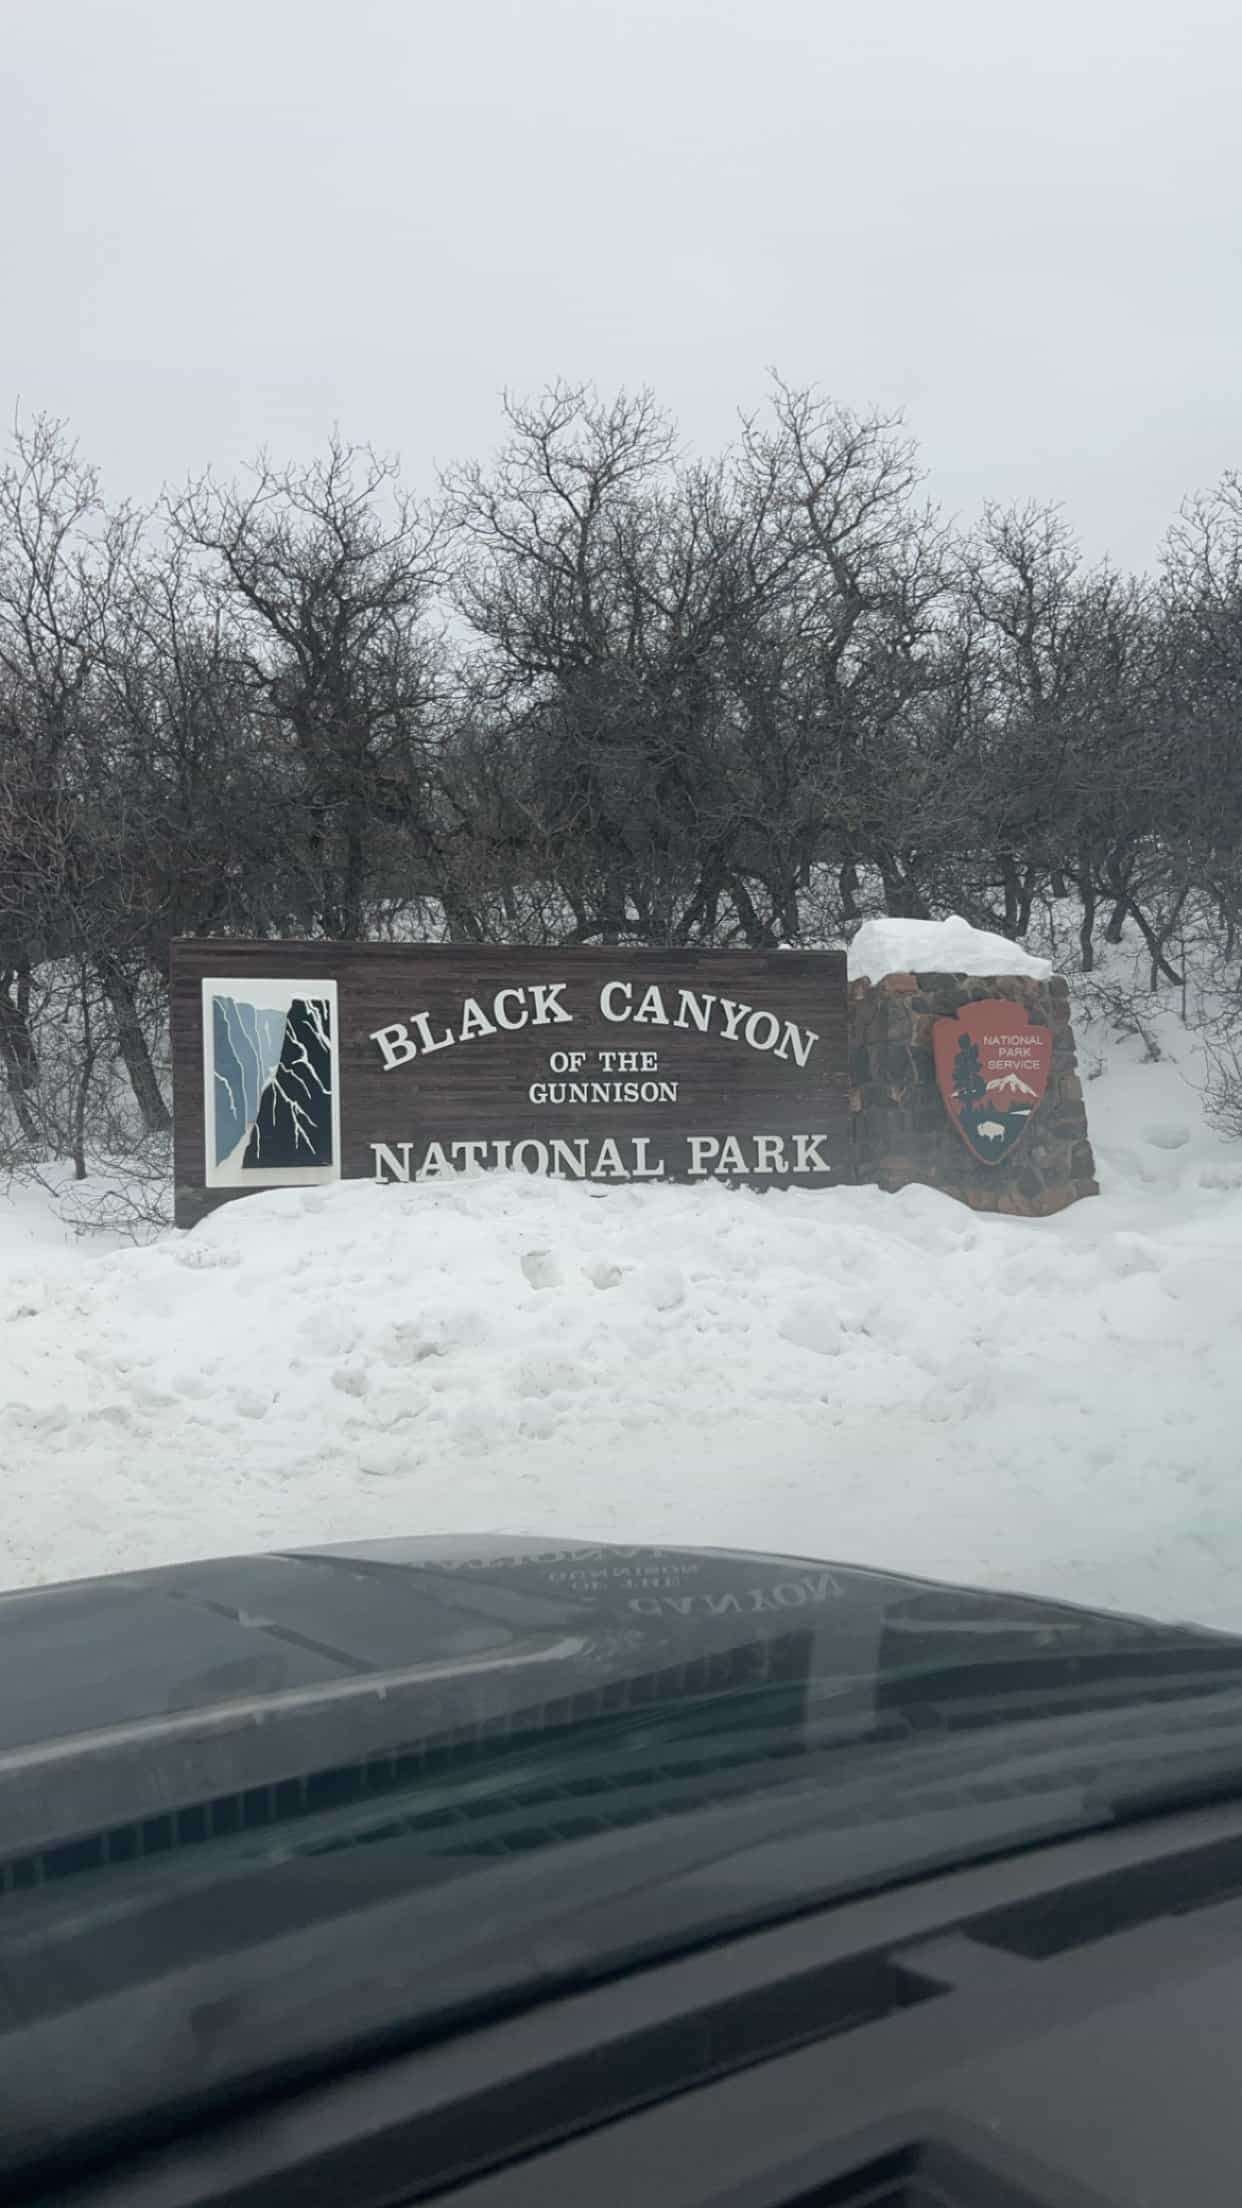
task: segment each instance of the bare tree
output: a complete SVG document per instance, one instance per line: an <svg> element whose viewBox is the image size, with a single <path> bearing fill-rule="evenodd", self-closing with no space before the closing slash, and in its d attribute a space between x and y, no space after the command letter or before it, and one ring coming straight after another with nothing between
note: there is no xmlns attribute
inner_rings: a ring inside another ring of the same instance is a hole
<svg viewBox="0 0 1242 2208"><path fill-rule="evenodd" d="M280 469L261 457L246 487L219 487L208 477L168 504L173 541L209 556L212 587L233 616L235 648L249 682L254 715L263 723L265 755L276 767L289 797L285 851L299 878L305 925L332 937L364 934L369 899L375 892L376 828L385 821L401 828L410 869L426 868L432 844L432 791L442 664L431 616L437 573L437 525L401 489L395 463L334 438L325 459L302 469Z"/></svg>
<svg viewBox="0 0 1242 2208"><path fill-rule="evenodd" d="M589 389L556 385L533 405L508 407L511 439L492 468L468 467L449 477L450 517L458 547L457 598L492 667L496 734L524 796L524 814L550 846L574 936L599 939L775 941L798 930L798 882L819 855L826 824L826 690L861 692L879 657L861 646L862 625L889 622L914 565L898 580L893 550L912 541L898 514L907 485L906 464L879 424L860 424L779 388L775 429L746 424L738 448L712 467L682 463L669 425L646 392L604 403Z"/></svg>
<svg viewBox="0 0 1242 2208"><path fill-rule="evenodd" d="M935 620L945 586L946 530L934 510L919 500L921 476L914 447L895 418L859 415L775 379L771 423L745 425L746 460L764 487L786 551L779 594L753 639L760 655L742 681L747 760L762 769L752 813L765 826L766 878L782 935L798 934L797 891L815 863L831 860L839 867L844 915L853 916L859 865L876 869L891 913L926 915L917 853L930 825L922 817L926 796L916 737L918 703L935 678Z"/></svg>
<svg viewBox="0 0 1242 2208"><path fill-rule="evenodd" d="M15 424L10 455L0 470L0 975L0 1050L16 1108L37 1080L37 1057L26 1014L33 960L80 952L88 946L76 874L95 865L88 841L98 828L81 811L81 787L98 733L98 682L111 611L138 537L139 518L128 508L107 512L96 475L59 422L37 416L29 428ZM144 1082L150 1066L135 1034L125 975L105 967L100 975L134 1047L137 1081ZM148 1083L147 1102L157 1117L167 1114L156 1087Z"/></svg>

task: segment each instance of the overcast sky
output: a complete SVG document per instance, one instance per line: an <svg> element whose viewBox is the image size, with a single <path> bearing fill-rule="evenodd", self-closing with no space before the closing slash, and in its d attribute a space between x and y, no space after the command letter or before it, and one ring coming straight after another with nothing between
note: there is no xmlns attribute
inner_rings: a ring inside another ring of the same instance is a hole
<svg viewBox="0 0 1242 2208"><path fill-rule="evenodd" d="M1183 494L1242 464L1242 5L1232 0L477 0L0 0L6 95L0 151L0 400L68 416L114 492L146 497L209 461L228 473L265 443L277 457L305 457L333 427L401 454L411 482L431 488L436 463L490 451L500 437L499 391L530 392L554 375L655 389L698 450L729 437L737 409L760 400L768 366L859 408L903 408L941 502L965 519L985 497L1062 500L1091 552L1147 563Z"/></svg>

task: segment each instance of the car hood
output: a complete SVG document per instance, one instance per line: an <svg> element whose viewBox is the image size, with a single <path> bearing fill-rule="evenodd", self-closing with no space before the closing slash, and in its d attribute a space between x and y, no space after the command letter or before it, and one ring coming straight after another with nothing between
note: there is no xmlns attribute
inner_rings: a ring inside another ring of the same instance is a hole
<svg viewBox="0 0 1242 2208"><path fill-rule="evenodd" d="M42 1744L202 1715L372 1700L399 1682L405 1704L440 1722L528 1709L538 1672L538 1702L641 1685L665 1699L698 1694L750 1674L866 1683L878 1702L907 1691L900 1683L950 1670L980 1689L1001 1669L1048 1656L1145 1665L1198 1648L1212 1664L1242 1643L1198 1629L1157 1624L1006 1593L988 1593L845 1564L754 1552L626 1546L501 1536L395 1539L197 1562L0 1595L0 1762Z"/></svg>
<svg viewBox="0 0 1242 2208"><path fill-rule="evenodd" d="M88 2151L248 2094L493 2015L838 1899L1110 1822L1138 1790L1219 1782L1222 1746L1237 1790L1242 1641L848 1566L758 1553L473 1538L378 1542L172 1567L0 1597L0 2030L9 2091L0 2118L0 2164ZM886 2009L902 1996L883 1956L874 1963ZM841 1996L855 2013L860 1977L851 1964Z"/></svg>

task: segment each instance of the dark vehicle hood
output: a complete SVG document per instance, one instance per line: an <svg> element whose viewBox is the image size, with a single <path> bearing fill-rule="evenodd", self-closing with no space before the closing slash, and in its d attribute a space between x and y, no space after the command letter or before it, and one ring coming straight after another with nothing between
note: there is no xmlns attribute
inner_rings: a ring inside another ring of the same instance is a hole
<svg viewBox="0 0 1242 2208"><path fill-rule="evenodd" d="M438 1722L452 1717L527 1709L536 1670L539 1702L642 1685L663 1702L753 1675L867 1682L881 1702L910 1671L966 1670L982 1688L995 1668L1049 1656L1149 1666L1174 1651L1180 1664L1198 1647L1213 1665L1240 1642L1204 1630L1146 1622L1005 1593L988 1593L845 1565L759 1553L615 1546L503 1536L386 1540L172 1566L0 1595L0 1764L20 1751L176 1718L348 1701L398 1683Z"/></svg>
<svg viewBox="0 0 1242 2208"><path fill-rule="evenodd" d="M824 1903L1149 1811L1152 1790L1183 1805L1187 1787L1242 1791L1242 1640L846 1566L763 1554L496 1538L381 1542L185 1565L0 1597L0 2061L8 2061L0 2159L11 2166L134 2126L145 2141L152 2113L219 2106L262 2079L285 2082L463 2024Z"/></svg>

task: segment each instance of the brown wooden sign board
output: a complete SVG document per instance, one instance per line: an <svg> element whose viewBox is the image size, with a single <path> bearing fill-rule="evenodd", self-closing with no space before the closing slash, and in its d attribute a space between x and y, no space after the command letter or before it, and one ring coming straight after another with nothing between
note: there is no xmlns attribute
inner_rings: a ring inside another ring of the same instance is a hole
<svg viewBox="0 0 1242 2208"><path fill-rule="evenodd" d="M223 1200L260 1188L316 1185L344 1178L410 1182L500 1166L614 1184L681 1178L825 1188L849 1178L846 961L843 953L732 953L186 939L173 945L171 989L176 1223L188 1226Z"/></svg>

